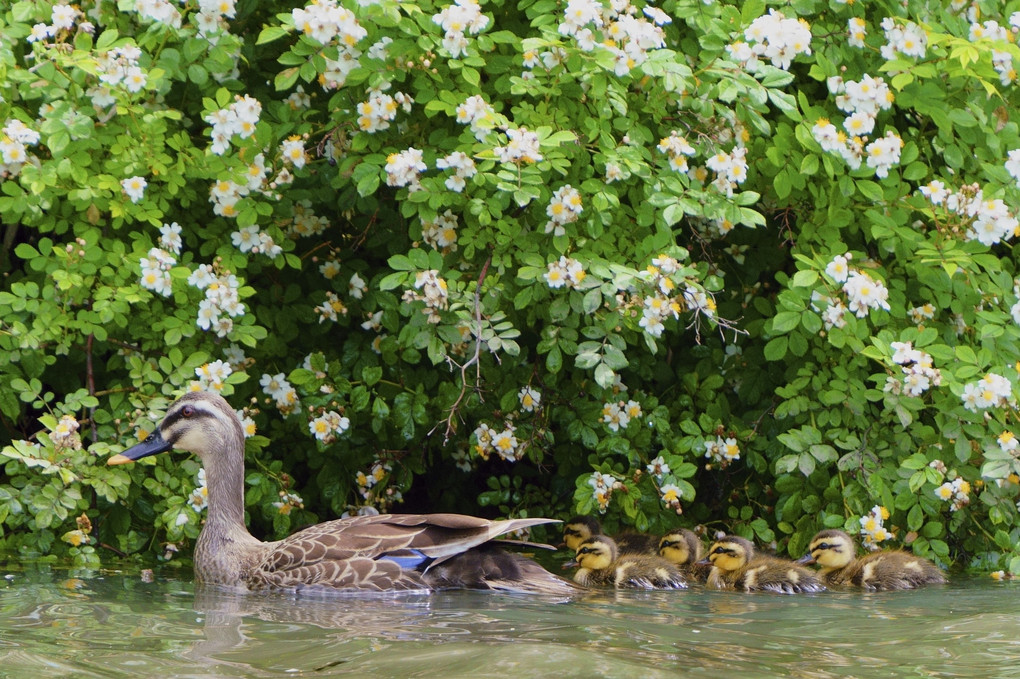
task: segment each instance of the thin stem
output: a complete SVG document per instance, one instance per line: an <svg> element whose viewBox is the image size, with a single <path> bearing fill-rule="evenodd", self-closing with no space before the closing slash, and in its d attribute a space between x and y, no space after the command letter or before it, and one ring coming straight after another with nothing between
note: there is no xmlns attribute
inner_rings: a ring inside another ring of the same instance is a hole
<svg viewBox="0 0 1020 679"><path fill-rule="evenodd" d="M89 395L95 397L96 393L93 359L93 350L94 334L90 333L86 342L86 375L87 387ZM94 418L95 412L95 406L89 407L89 418L91 422L92 440L95 441L98 439L98 433Z"/></svg>
<svg viewBox="0 0 1020 679"><path fill-rule="evenodd" d="M444 435L444 443L448 442L455 430L454 418L458 409L466 394L468 387L467 370L473 363L476 367L476 375L475 382L476 386L481 383L480 366L480 358L482 338L481 295L482 286L491 262L491 255L484 264L478 278L474 297L475 327L474 331L475 339L475 346L473 355L464 363L459 366L461 374L461 389L456 400L450 407L448 416L446 420L446 429ZM453 364L453 359L448 359Z"/></svg>

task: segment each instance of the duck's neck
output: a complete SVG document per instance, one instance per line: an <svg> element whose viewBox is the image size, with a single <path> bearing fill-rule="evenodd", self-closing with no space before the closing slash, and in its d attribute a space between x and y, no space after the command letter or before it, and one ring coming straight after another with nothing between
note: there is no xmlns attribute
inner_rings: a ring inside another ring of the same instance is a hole
<svg viewBox="0 0 1020 679"><path fill-rule="evenodd" d="M206 527L214 526L224 529L241 529L247 532L244 520L244 483L243 456L223 454L215 457L206 465L206 473L208 492L208 511Z"/></svg>
<svg viewBox="0 0 1020 679"><path fill-rule="evenodd" d="M243 435L239 430L235 435L214 442L216 447L203 456L208 490L208 502L207 517L196 546L194 559L196 575L199 581L236 583L248 564L251 552L262 544L249 533L244 521L244 478Z"/></svg>

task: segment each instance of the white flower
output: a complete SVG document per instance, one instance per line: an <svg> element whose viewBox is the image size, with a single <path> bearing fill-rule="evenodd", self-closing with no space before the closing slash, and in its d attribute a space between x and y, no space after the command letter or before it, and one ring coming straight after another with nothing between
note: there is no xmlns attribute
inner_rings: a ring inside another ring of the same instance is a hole
<svg viewBox="0 0 1020 679"><path fill-rule="evenodd" d="M675 484L666 484L660 487L660 495L663 502L668 506L679 503L681 492L680 488Z"/></svg>
<svg viewBox="0 0 1020 679"><path fill-rule="evenodd" d="M518 395L522 409L528 412L533 412L539 408L541 397L540 393L536 390L529 386L522 387Z"/></svg>
<svg viewBox="0 0 1020 679"><path fill-rule="evenodd" d="M286 161L294 165L295 169L304 167L307 157L302 140L300 136L293 136L281 143L280 150L280 155Z"/></svg>
<svg viewBox="0 0 1020 679"><path fill-rule="evenodd" d="M52 8L51 15L51 21L55 30L69 30L73 28L74 22L79 13L77 9L69 5L63 4L57 4Z"/></svg>
<svg viewBox="0 0 1020 679"><path fill-rule="evenodd" d="M351 277L349 283L349 292L351 296L357 299L362 299L364 294L368 289L366 282L355 272Z"/></svg>
<svg viewBox="0 0 1020 679"><path fill-rule="evenodd" d="M147 182L143 177L135 176L121 180L121 185L124 192L133 203L137 203L143 198Z"/></svg>
<svg viewBox="0 0 1020 679"><path fill-rule="evenodd" d="M659 479L670 473L670 468L661 455L653 459L646 467L647 472L655 476Z"/></svg>
<svg viewBox="0 0 1020 679"><path fill-rule="evenodd" d="M539 151L539 140L537 134L523 127L516 129L507 129L508 142L506 146L496 147L493 150L498 160L503 163L522 164L528 164L540 162L544 158Z"/></svg>
<svg viewBox="0 0 1020 679"><path fill-rule="evenodd" d="M389 154L385 168L387 175L387 185L401 187L407 186L413 191L420 189L419 174L428 168L423 161L422 151L414 148L409 148L401 152Z"/></svg>
<svg viewBox="0 0 1020 679"><path fill-rule="evenodd" d="M996 438L1001 448L1004 452L1012 452L1020 448L1020 441L1010 430L1006 430Z"/></svg>
<svg viewBox="0 0 1020 679"><path fill-rule="evenodd" d="M1020 149L1014 149L1008 152L1008 157L1005 163L1005 168L1010 176L1020 184Z"/></svg>
<svg viewBox="0 0 1020 679"><path fill-rule="evenodd" d="M514 431L511 427L494 436L491 443L492 449L504 460L513 462L518 459L517 454L518 442L514 435Z"/></svg>
<svg viewBox="0 0 1020 679"><path fill-rule="evenodd" d="M881 281L876 281L866 274L858 271L852 271L843 286L843 290L848 296L848 308L861 318L867 316L869 309L880 309L889 310L888 297L888 290Z"/></svg>
<svg viewBox="0 0 1020 679"><path fill-rule="evenodd" d="M182 229L181 225L176 222L168 223L164 223L160 228L161 237L160 238L160 246L164 249L172 252L176 254L180 253L182 245L181 233Z"/></svg>
<svg viewBox="0 0 1020 679"><path fill-rule="evenodd" d="M828 265L825 270L826 274L836 282L841 283L846 282L849 274L848 260L852 257L848 254L843 255L836 255Z"/></svg>

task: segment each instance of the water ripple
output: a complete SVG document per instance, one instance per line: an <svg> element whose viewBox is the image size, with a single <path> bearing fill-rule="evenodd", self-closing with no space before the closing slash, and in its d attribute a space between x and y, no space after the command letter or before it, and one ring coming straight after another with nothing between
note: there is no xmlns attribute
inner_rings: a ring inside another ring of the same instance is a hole
<svg viewBox="0 0 1020 679"><path fill-rule="evenodd" d="M465 592L432 595L364 596L304 599L282 596L248 597L195 587L173 578L146 584L129 574L107 573L73 577L45 571L19 575L0 587L0 676L112 678L116 677L327 677L355 672L369 676L432 677L441 666L445 677L492 677L553 675L567 677L783 676L817 679L901 676L954 677L990 676L1020 679L1020 586L967 581L921 591L878 594L831 592L805 596L753 595L692 589L686 592L594 592L571 601Z"/></svg>

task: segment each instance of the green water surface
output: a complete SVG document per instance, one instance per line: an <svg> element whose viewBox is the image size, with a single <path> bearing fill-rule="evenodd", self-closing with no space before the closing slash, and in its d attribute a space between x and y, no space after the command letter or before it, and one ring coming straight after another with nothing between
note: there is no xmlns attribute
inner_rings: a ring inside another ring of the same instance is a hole
<svg viewBox="0 0 1020 679"><path fill-rule="evenodd" d="M150 583L134 572L92 572L75 576L59 569L8 569L0 585L0 677L35 679L55 677L323 677L359 675L366 677L703 677L1020 677L1020 584L971 579L917 591L882 593L836 592L791 596L691 590L678 592L593 592L568 601L470 592L449 592L430 595L354 596L309 600L283 596L241 596L199 587L175 573L157 573Z"/></svg>

